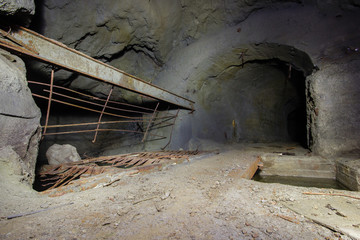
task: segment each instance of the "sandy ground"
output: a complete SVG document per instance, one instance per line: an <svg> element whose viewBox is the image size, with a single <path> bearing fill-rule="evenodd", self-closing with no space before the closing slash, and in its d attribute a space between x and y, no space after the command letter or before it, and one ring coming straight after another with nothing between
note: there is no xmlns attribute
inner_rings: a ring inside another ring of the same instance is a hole
<svg viewBox="0 0 360 240"><path fill-rule="evenodd" d="M261 149L252 147L240 148L233 150L226 150L206 157L181 164L170 166L160 171L123 177L121 180L109 186L89 190L77 193L71 193L55 198L44 196L14 184L2 185L0 221L0 239L315 239L352 239L346 235L330 230L291 210L287 206L300 205L304 202L319 203L314 205L315 209L323 208L334 199L344 197L304 195L303 192L334 192L354 195L359 197L359 193L340 190L296 187L278 184L269 184L243 179L231 173L240 168L243 161L256 159L260 151L274 151L271 147ZM360 200L345 198L343 199L360 213ZM7 220L6 216L33 211L45 210L38 213ZM327 209L329 216L333 210Z"/></svg>

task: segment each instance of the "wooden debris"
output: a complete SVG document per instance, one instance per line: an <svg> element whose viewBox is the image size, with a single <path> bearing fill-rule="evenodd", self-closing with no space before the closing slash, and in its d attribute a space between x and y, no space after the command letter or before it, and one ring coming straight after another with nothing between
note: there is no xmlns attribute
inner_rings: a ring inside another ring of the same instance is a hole
<svg viewBox="0 0 360 240"><path fill-rule="evenodd" d="M157 196L153 196L151 197L137 201L132 204L135 205L142 202L150 200L157 198Z"/></svg>
<svg viewBox="0 0 360 240"><path fill-rule="evenodd" d="M293 223L299 224L299 220L298 222L296 218L295 218L283 215L276 214L278 215L275 215L283 219Z"/></svg>

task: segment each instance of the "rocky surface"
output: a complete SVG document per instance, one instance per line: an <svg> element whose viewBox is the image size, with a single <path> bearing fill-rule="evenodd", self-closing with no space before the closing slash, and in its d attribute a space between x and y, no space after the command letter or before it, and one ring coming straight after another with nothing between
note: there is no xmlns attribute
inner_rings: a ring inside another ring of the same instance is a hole
<svg viewBox="0 0 360 240"><path fill-rule="evenodd" d="M283 44L291 46L307 54L309 58L305 58L293 53L289 53L293 58L284 58L284 63L292 65L294 69L303 74L303 78L294 78L292 84L298 92L297 98L293 95L288 95L295 102L301 99L307 106L307 120L309 139L308 146L316 153L325 156L336 155L357 150L359 125L357 124L359 116L356 112L359 104L356 84L351 79L358 77L358 65L359 54L356 50L358 36L357 25L352 23L359 21L356 13L359 9L352 5L352 10L346 10L334 7L339 15L323 14L324 10L316 5L306 4L301 7L295 5L274 9L263 9L254 13L243 22L237 25L216 33L212 33L182 49L174 52L166 67L158 76L156 83L179 92L184 92L185 96L193 99L196 103L196 112L191 116L184 114L182 123L177 125L175 136L179 136L176 143L185 146L193 136L201 141L210 138L218 140L220 136L212 137L203 133L202 126L207 125L206 132L215 132L220 128L228 128L227 137L232 127L232 119L237 123L242 121L244 117L249 116L248 112L256 107L252 102L264 91L266 96L275 95L270 91L266 92L265 88L236 88L240 81L235 82L236 77L229 76L228 71L234 76L242 76L241 80L253 83L255 78L251 71L251 63L247 64L246 59L258 59L257 63L262 63L270 69L277 66L268 62L259 62L264 59L259 52L244 52L244 68L238 52L247 50L249 42L259 46L264 42ZM226 97L231 95L240 96L234 102L238 105L242 103L250 103L248 108L235 108L241 111L226 111L234 104ZM297 59L303 63L314 64L314 74L309 77L308 72L293 62ZM225 95L221 98L212 98L213 94L226 89L226 80L233 79L232 92L228 87ZM281 118L280 112L286 116L286 105L278 104L276 108L265 108ZM286 56L286 48L280 51L267 44L269 56ZM256 129L271 128L271 124L262 125L259 117L253 117L259 122L248 131L256 134ZM272 76L269 71L258 71L258 76L264 73L263 77L270 81ZM326 73L330 68L333 80L336 84L331 85ZM191 129L185 137L181 137L184 125ZM273 137L281 137L281 133L275 135L266 133L269 141ZM271 100L263 101L262 104L276 103L276 96ZM344 62L351 61L348 66L339 67L342 58ZM275 120L266 111L259 111L270 119ZM323 121L313 116L319 113L323 114ZM245 140L257 140L261 134L254 137ZM322 80L327 81L324 85L316 84ZM341 110L337 108L336 102L341 103ZM241 90L248 93L247 97L240 98L241 95L246 96ZM299 98L305 91L307 98ZM289 75L283 70L283 79ZM238 138L247 133L238 132ZM243 124L236 125L240 128L247 125ZM239 62L233 63L237 56ZM222 80L219 85L215 79ZM304 86L306 77L308 85ZM219 118L226 119L219 122ZM221 57L225 55L225 61ZM282 125L278 120L277 124Z"/></svg>
<svg viewBox="0 0 360 240"><path fill-rule="evenodd" d="M19 24L28 24L30 23L30 19L35 13L35 5L34 0L0 0L0 15L1 15L12 22L15 22Z"/></svg>
<svg viewBox="0 0 360 240"><path fill-rule="evenodd" d="M121 69L196 101L196 110L194 114L180 113L170 148L188 148L190 143L208 140L223 142L291 140L300 141L315 152L324 156L334 156L359 150L358 130L358 104L355 79L358 74L359 44L357 40L359 36L358 26L360 9L358 1L258 1L177 1L170 3L166 1L126 1L122 3L95 1L87 8L81 8L81 1L59 1L45 0L38 7L38 18L43 20L34 27L44 34ZM99 96L106 96L109 88L101 83L59 70L55 75L57 81L76 89L83 89ZM128 102L141 103L140 98L115 88L113 96ZM153 142L146 147L157 147L166 145L165 141ZM333 110L341 105L341 111ZM114 143L113 151L119 147ZM331 81L326 80L331 75Z"/></svg>
<svg viewBox="0 0 360 240"><path fill-rule="evenodd" d="M338 59L330 63L324 64L321 71L314 73L308 81L309 87L309 91L312 97L309 105L310 119L311 136L313 144L313 150L327 156L338 154L346 155L349 154L353 155L360 153L360 142L358 137L360 133L359 123L360 119L360 111L358 106L360 105L360 84L358 80L360 75L360 52L346 52L341 55L344 59Z"/></svg>
<svg viewBox="0 0 360 240"><path fill-rule="evenodd" d="M1 104L0 113L0 148L5 147L9 147L15 151L21 159L24 173L29 184L32 184L35 176L35 168L38 150L38 146L40 138L40 130L39 125L41 114L32 97L30 90L27 85L25 65L21 59L7 52L0 50L0 92L0 100Z"/></svg>
<svg viewBox="0 0 360 240"><path fill-rule="evenodd" d="M47 150L46 155L48 162L48 164L53 165L61 164L63 163L80 161L81 159L75 147L70 145L71 144L58 145L60 144L54 144Z"/></svg>
<svg viewBox="0 0 360 240"><path fill-rule="evenodd" d="M0 213L0 239L7 239L174 239L340 239L349 240L353 238L341 232L349 232L348 229L359 234L358 220L359 200L346 197L320 195L320 196L305 195L303 192L337 193L359 197L359 193L342 190L296 187L279 184L268 184L242 179L236 174L238 169L242 169L244 160L255 160L260 152L285 151L289 146L272 147L261 145L249 147L234 145L232 151L222 151L218 154L162 169L156 172L126 176L108 186L51 198L41 195L29 195L25 197L1 196L0 202L2 207ZM38 213L7 220L5 217L39 210ZM326 227L337 229L331 230L322 226L324 218L326 223L333 222ZM347 231L337 225L338 221L345 225ZM10 198L5 203L1 202L5 198ZM338 216L337 212L342 214L347 217ZM287 208L295 209L299 214ZM328 205L336 210L331 210Z"/></svg>

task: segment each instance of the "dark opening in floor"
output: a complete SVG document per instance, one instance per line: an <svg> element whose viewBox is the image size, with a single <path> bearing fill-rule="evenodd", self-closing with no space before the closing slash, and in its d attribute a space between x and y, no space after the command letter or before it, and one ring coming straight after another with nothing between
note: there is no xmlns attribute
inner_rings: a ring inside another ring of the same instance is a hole
<svg viewBox="0 0 360 240"><path fill-rule="evenodd" d="M311 187L324 188L331 189L346 190L350 190L334 179L324 178L299 177L285 176L278 176L274 175L266 176L259 174L260 170L254 175L253 180L256 181L266 183L278 183L288 185L304 187Z"/></svg>

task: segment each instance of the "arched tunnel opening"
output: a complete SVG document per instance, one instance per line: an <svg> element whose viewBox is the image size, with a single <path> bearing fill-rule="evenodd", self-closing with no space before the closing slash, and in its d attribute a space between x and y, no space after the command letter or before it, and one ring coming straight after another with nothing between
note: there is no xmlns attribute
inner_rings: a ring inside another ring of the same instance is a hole
<svg viewBox="0 0 360 240"><path fill-rule="evenodd" d="M248 54L244 58L248 60L235 58L228 55L219 57L220 66L217 72L197 83L197 92L198 102L201 106L196 119L200 124L195 123L194 132L201 139L212 139L217 142L232 143L258 143L281 142L293 142L307 149L307 134L306 78L312 71L312 63L307 54L288 46L276 44L248 45ZM221 65L223 60L228 61L226 65Z"/></svg>
<svg viewBox="0 0 360 240"><path fill-rule="evenodd" d="M305 78L312 70L312 63L307 54L289 46L265 43L267 44L249 44L247 49L248 55L240 52L235 59L228 59L224 62L225 66L218 72L213 75L210 69L208 77L189 80L196 82L197 89L192 91L197 103L195 111L186 121L191 122L192 133L184 148L192 150L210 149L209 146L196 144L198 139L215 141L223 144L242 143L258 143L293 142L307 149L307 124L305 86ZM53 90L48 89L49 67L45 65L41 74L29 70L28 78L33 95L42 111L42 130L45 138L41 141L37 164L37 169L41 169L43 164L54 164L49 161L48 150L56 144L69 144L75 147L80 155L77 160L129 152L143 151L146 136L151 141L150 148L167 147L171 141L175 120L175 113L171 112L174 106L166 104L159 107L153 100L117 87L58 69L51 72L56 76ZM175 139L183 138L189 132L181 130L186 123L179 122ZM162 135L150 133L150 125L155 130L159 130ZM184 147L176 143L168 149L180 148ZM51 91L55 99L49 106L50 95ZM100 122L112 127L99 127ZM35 189L42 189L36 180ZM169 142L157 141L170 138ZM42 82L37 82L33 79L42 79ZM81 129L72 130L75 125ZM124 104L120 109L117 104Z"/></svg>

